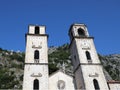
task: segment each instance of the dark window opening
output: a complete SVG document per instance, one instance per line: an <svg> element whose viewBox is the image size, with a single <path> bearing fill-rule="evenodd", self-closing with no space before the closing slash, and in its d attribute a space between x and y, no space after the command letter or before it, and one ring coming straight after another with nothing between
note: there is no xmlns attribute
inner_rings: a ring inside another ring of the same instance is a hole
<svg viewBox="0 0 120 90"><path fill-rule="evenodd" d="M86 53L87 60L91 60L91 57L89 52L87 50Z"/></svg>
<svg viewBox="0 0 120 90"><path fill-rule="evenodd" d="M95 78L93 81L93 82L95 90L100 90L98 82Z"/></svg>
<svg viewBox="0 0 120 90"><path fill-rule="evenodd" d="M79 36L83 36L84 38L85 34L85 33L83 29L79 28L78 31Z"/></svg>
<svg viewBox="0 0 120 90"><path fill-rule="evenodd" d="M34 55L35 62L38 63L39 61L39 51L37 50L35 50Z"/></svg>
<svg viewBox="0 0 120 90"><path fill-rule="evenodd" d="M37 25L35 28L35 34L39 34L39 27Z"/></svg>
<svg viewBox="0 0 120 90"><path fill-rule="evenodd" d="M39 90L39 80L37 79L34 80L34 84L33 87L34 85L33 89L35 90Z"/></svg>

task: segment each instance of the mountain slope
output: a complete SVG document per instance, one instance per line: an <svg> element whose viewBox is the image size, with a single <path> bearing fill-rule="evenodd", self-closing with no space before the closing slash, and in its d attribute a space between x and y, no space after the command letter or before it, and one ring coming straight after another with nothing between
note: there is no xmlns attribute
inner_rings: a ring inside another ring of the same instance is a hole
<svg viewBox="0 0 120 90"><path fill-rule="evenodd" d="M23 77L24 59L25 55L24 52L16 52L12 51L4 50L0 48L0 88L3 89L14 89L12 88L21 89L22 87ZM64 44L64 45L57 47L53 47L55 46L50 47L48 51L49 55L48 54L49 64L49 74L50 74L58 70L59 69L63 69L66 74L73 75L71 60L70 56L69 47L68 49L69 45L68 44ZM104 72L107 80L120 80L120 54L116 54L110 55L105 56L98 54L101 62L102 63Z"/></svg>
<svg viewBox="0 0 120 90"><path fill-rule="evenodd" d="M120 54L112 54L114 55L100 56L99 54L99 57L104 68L109 74L112 78L114 80L120 80Z"/></svg>

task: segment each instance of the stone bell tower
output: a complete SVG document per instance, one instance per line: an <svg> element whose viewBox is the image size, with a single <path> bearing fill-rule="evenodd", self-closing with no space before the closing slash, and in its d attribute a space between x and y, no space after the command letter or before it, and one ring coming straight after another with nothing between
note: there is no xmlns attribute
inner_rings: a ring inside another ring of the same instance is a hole
<svg viewBox="0 0 120 90"><path fill-rule="evenodd" d="M108 90L108 89L107 83L103 72L102 66L98 57L94 44L93 40L94 38L89 36L89 34L87 30L87 28L85 24L75 24L71 25L69 32L70 40L71 41L70 44L70 53L71 51L72 60L74 71L75 79L74 77L76 89L77 89L84 90L82 89L89 90Z"/></svg>
<svg viewBox="0 0 120 90"><path fill-rule="evenodd" d="M39 26L33 25L29 25L29 30L27 34L26 35L26 51L25 58L24 75L23 86L23 90L48 90L48 55L47 51L48 51L47 43L47 39L48 35L46 34L45 33L45 26Z"/></svg>

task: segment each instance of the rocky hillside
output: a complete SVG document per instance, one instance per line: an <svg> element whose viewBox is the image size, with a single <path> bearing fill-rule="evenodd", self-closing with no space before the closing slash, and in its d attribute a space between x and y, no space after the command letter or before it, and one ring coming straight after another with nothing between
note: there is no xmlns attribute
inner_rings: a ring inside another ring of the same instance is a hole
<svg viewBox="0 0 120 90"><path fill-rule="evenodd" d="M24 59L25 55L24 52L17 52L5 50L4 51L1 47L0 49L0 89L14 89L12 88L21 89L22 87L23 75ZM59 69L61 69L65 72L70 75L74 75L72 73L72 66L71 62L70 53L68 47L69 46L68 44L64 44L64 45L57 47L53 47L55 46L50 47L48 51L49 55L48 54L49 60L49 74L53 73L54 72ZM105 56L99 55L100 60L103 65L105 75L107 80L120 80L120 54L112 54L114 55L109 55Z"/></svg>
<svg viewBox="0 0 120 90"><path fill-rule="evenodd" d="M22 88L23 72L23 68L24 64L23 63L25 54L20 52L16 52L12 51L4 50L0 48L0 88L3 89L9 89L18 88Z"/></svg>
<svg viewBox="0 0 120 90"><path fill-rule="evenodd" d="M113 55L109 55L105 56L99 55L99 57L104 68L112 78L114 80L120 80L120 54L111 54Z"/></svg>

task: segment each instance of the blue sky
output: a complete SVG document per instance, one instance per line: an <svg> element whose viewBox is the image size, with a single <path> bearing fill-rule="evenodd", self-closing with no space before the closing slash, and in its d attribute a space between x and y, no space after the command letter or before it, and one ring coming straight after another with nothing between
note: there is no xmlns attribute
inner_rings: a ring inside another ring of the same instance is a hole
<svg viewBox="0 0 120 90"><path fill-rule="evenodd" d="M28 29L28 25L31 24L45 25L47 34L49 34L48 45L51 46L59 46L65 43L69 43L69 41L68 30L71 24L76 23L83 23L87 25L90 36L94 36L95 38L94 40L96 48L98 53L103 54L111 54L120 53L120 0L1 0L0 3L0 47L4 49L11 50L16 50L25 51L25 33L27 33Z"/></svg>

